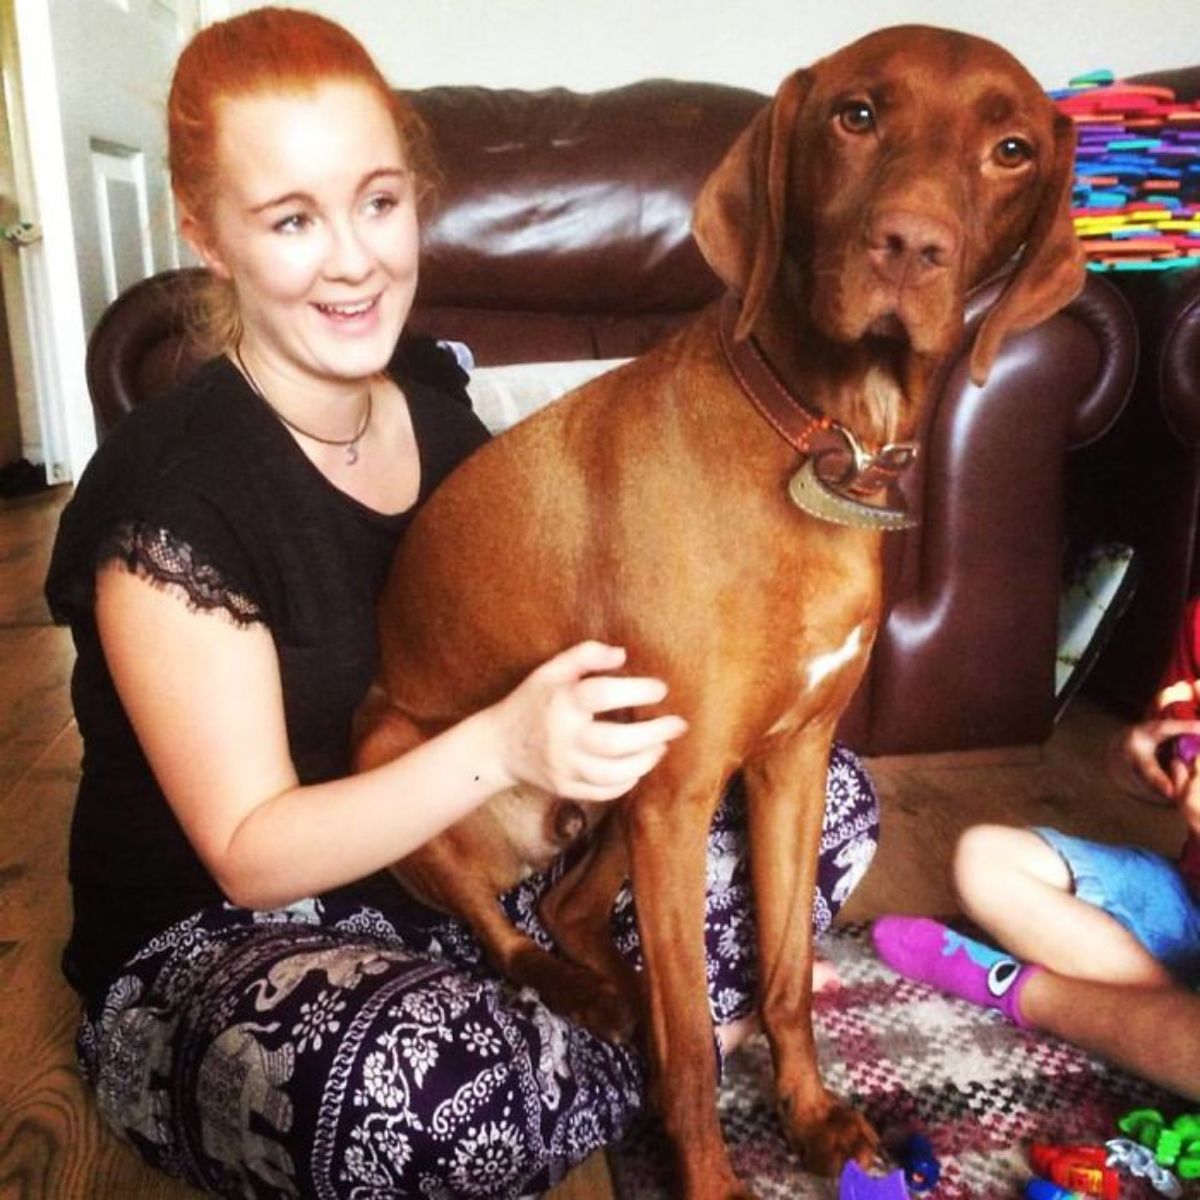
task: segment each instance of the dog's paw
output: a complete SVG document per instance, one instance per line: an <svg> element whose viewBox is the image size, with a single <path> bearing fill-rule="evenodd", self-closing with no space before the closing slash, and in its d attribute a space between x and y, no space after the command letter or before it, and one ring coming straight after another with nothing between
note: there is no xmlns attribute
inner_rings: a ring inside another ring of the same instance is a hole
<svg viewBox="0 0 1200 1200"><path fill-rule="evenodd" d="M780 1103L780 1117L791 1142L802 1155L806 1169L818 1175L837 1176L848 1161L853 1160L866 1169L877 1162L881 1151L880 1139L871 1125L858 1111L827 1092L822 1103L802 1113L795 1111L785 1102Z"/></svg>
<svg viewBox="0 0 1200 1200"><path fill-rule="evenodd" d="M639 1021L639 1006L635 996L631 996L628 990L598 975L590 973L590 986L585 992L577 993L569 1004L569 1009L566 1013L573 1021L584 1026L605 1040L619 1044L628 1044L634 1040Z"/></svg>
<svg viewBox="0 0 1200 1200"><path fill-rule="evenodd" d="M554 1012L590 1030L606 1040L622 1044L631 1042L639 1024L640 1008L637 993L631 990L620 977L614 979L589 967L542 955L522 971L519 978L536 989L543 1003Z"/></svg>

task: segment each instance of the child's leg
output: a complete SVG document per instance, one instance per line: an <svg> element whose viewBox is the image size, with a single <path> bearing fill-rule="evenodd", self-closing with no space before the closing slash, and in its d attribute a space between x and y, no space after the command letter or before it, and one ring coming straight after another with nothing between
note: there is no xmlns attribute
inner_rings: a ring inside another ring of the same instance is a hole
<svg viewBox="0 0 1200 1200"><path fill-rule="evenodd" d="M1181 987L1132 988L1067 978L1048 971L1038 971L1022 993L1022 1009L1030 1024L1075 1044L1191 1101L1200 1101L1200 996Z"/></svg>
<svg viewBox="0 0 1200 1200"><path fill-rule="evenodd" d="M1096 845L1045 830L1039 832L998 826L980 826L967 830L956 849L954 876L961 907L1003 950L997 951L929 919L898 916L878 920L872 933L881 958L900 973L978 1004L999 1009L1019 1024L1039 1024L1040 1017L1027 1004L1029 989L1046 966L1062 977L1129 987L1164 988L1173 978L1158 957L1181 964L1196 940L1176 873L1166 861L1137 849Z"/></svg>
<svg viewBox="0 0 1200 1200"><path fill-rule="evenodd" d="M1103 878L1105 870L1089 866L1088 844L1052 833L983 824L967 830L958 843L953 866L955 886L963 911L1011 955L1073 978L1126 985L1166 986L1173 977L1126 926L1107 911L1107 898L1092 877ZM1116 883L1119 848L1101 847L1099 851L1114 863L1110 883ZM1074 873L1064 853L1076 862Z"/></svg>
<svg viewBox="0 0 1200 1200"><path fill-rule="evenodd" d="M886 916L873 923L872 935L879 958L900 974L981 1006L997 1009L1018 1025L1028 1024L1021 1002L1022 993L1030 977L1041 968L1027 966L932 919L906 916Z"/></svg>

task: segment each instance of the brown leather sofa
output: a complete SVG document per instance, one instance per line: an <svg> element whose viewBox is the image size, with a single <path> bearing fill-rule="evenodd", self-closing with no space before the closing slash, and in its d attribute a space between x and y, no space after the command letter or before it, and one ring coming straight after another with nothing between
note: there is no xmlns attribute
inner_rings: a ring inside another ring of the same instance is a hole
<svg viewBox="0 0 1200 1200"><path fill-rule="evenodd" d="M1200 268L1196 267L1147 274L1118 272L1108 277L1131 305L1139 330L1140 356L1129 403L1110 433L1072 458L1070 485L1072 508L1101 537L1110 537L1134 547L1140 564L1138 586L1088 678L1084 689L1113 709L1134 720L1143 714L1162 678L1187 597L1200 594L1200 557L1196 552L1200 529ZM1135 81L1170 87L1181 101L1200 97L1200 66L1134 76Z"/></svg>
<svg viewBox="0 0 1200 1200"><path fill-rule="evenodd" d="M869 673L842 727L843 736L866 754L930 751L1041 741L1052 731L1057 612L1064 547L1066 460L1108 429L1120 413L1133 375L1136 341L1127 306L1110 285L1094 277L1067 311L1006 345L984 390L969 384L965 360L971 331L999 287L989 284L971 299L967 335L934 390L921 460L905 484L922 524L910 533L886 535L887 612ZM585 96L558 89L535 93L446 86L411 94L430 126L444 174L436 210L426 224L422 277L410 330L468 343L481 364L617 357L639 353L720 294L688 231L691 207L699 185L766 96L726 86L652 81ZM192 277L186 272L157 277L130 290L101 319L89 342L88 379L102 431L194 364L176 301Z"/></svg>

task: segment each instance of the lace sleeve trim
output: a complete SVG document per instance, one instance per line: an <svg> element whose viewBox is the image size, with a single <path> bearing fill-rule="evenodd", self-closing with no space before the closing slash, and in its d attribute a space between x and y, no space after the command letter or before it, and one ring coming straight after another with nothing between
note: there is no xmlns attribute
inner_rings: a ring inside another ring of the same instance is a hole
<svg viewBox="0 0 1200 1200"><path fill-rule="evenodd" d="M222 612L242 627L264 622L264 615L256 600L227 583L217 567L203 560L190 544L165 530L139 521L127 521L116 527L101 545L97 558L97 567L118 560L131 572L155 585L180 596L192 611L205 613Z"/></svg>

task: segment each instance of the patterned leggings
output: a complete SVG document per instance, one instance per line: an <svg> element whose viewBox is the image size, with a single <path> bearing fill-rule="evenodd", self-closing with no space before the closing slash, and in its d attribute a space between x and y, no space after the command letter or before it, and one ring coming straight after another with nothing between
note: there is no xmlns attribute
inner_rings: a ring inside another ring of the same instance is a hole
<svg viewBox="0 0 1200 1200"><path fill-rule="evenodd" d="M399 898L387 911L340 900L310 901L267 913L224 906L203 911L166 931L132 960L79 1030L79 1056L107 1121L151 1163L216 1195L232 1197L518 1197L543 1192L592 1151L621 1137L644 1100L644 1063L634 1049L610 1044L548 1011L532 991L515 992L487 969L466 927ZM719 809L710 834L706 926L710 1004L718 1023L746 1015L754 1006L754 935L744 848L744 799L735 785ZM830 764L814 923L821 934L868 867L876 846L878 807L871 781L852 754L836 746ZM533 910L550 877L528 881L503 899L511 918L548 945ZM633 904L627 887L614 907L613 932L622 951L640 966Z"/></svg>

